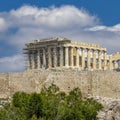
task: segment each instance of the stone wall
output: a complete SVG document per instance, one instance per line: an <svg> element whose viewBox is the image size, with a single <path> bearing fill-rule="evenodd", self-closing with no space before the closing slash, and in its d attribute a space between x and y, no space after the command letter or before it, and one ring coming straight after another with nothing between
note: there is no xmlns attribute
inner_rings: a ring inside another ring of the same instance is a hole
<svg viewBox="0 0 120 120"><path fill-rule="evenodd" d="M52 83L54 83L60 87L60 89L67 92L75 87L80 87L81 91L86 95L91 94L89 95L95 96L108 97L120 99L120 72L110 71L87 71L69 70L58 70L56 71L40 71L32 72L14 73L6 73L0 74L0 98L7 98L17 91L22 91L30 93L33 92L39 92L42 87L43 86L47 86L51 84Z"/></svg>

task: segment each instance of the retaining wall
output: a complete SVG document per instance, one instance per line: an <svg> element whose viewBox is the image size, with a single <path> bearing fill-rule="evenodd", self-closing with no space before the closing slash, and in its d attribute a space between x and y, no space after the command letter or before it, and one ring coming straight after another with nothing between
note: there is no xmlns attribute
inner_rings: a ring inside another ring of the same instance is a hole
<svg viewBox="0 0 120 120"><path fill-rule="evenodd" d="M41 71L31 72L11 73L1 73L0 76L0 98L7 98L11 96L14 93L18 91L23 91L29 93L34 92L38 92L41 90L42 86L47 86L51 84L52 83L54 83L60 87L60 89L67 92L75 87L79 87L81 89L82 93L86 95L89 94L93 96L109 97L114 98L120 99L120 72L110 71L87 71L69 70L61 70L57 71Z"/></svg>

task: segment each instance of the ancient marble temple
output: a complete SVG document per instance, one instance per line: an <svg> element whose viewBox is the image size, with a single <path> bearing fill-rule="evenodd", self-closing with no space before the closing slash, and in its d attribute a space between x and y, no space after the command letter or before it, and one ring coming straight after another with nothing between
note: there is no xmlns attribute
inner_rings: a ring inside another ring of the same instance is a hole
<svg viewBox="0 0 120 120"><path fill-rule="evenodd" d="M34 70L53 69L66 69L70 68L70 69L89 70L109 70L118 69L119 65L118 66L118 62L120 59L120 55L117 51L116 53L111 55L107 55L106 50L106 48L102 48L100 45L96 44L92 44L88 43L80 42L73 41L66 38L62 38L56 37L57 38L53 38L38 40L34 40L33 42L25 44L26 46L26 48L24 48L24 52L27 56L27 70Z"/></svg>

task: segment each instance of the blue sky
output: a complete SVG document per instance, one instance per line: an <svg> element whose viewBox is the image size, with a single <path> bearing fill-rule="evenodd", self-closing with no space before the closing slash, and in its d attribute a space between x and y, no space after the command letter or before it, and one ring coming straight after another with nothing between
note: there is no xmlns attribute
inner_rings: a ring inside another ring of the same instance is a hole
<svg viewBox="0 0 120 120"><path fill-rule="evenodd" d="M22 53L22 49L25 43L35 39L58 36L67 37L71 39L85 42L96 43L100 44L102 46L107 48L109 54L116 52L114 51L119 51L120 45L120 13L119 15L120 7L120 0L114 0L116 1L110 0L68 0L8 0L0 0L0 72L4 72L23 71L25 68L25 58Z"/></svg>

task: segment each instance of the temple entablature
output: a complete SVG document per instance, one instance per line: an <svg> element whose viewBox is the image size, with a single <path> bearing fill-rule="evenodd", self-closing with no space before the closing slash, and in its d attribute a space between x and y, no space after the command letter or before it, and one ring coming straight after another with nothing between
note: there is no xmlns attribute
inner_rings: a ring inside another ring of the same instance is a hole
<svg viewBox="0 0 120 120"><path fill-rule="evenodd" d="M120 60L120 54L118 53L113 54L111 55L107 55L107 51L106 48L102 48L100 45L96 44L87 43L81 42L77 42L70 40L66 38L55 37L55 38L44 39L40 40L34 40L33 42L25 44L27 46L24 49L27 56L27 69L30 70L39 69L39 70L44 68L45 69L70 68L76 68L82 70L88 69L89 70L110 70L117 69L118 65L114 65L115 64L117 63L115 61L119 62L117 60Z"/></svg>
<svg viewBox="0 0 120 120"><path fill-rule="evenodd" d="M115 61L119 61L120 59L120 53L119 52L115 52L117 53L112 54L112 60Z"/></svg>

